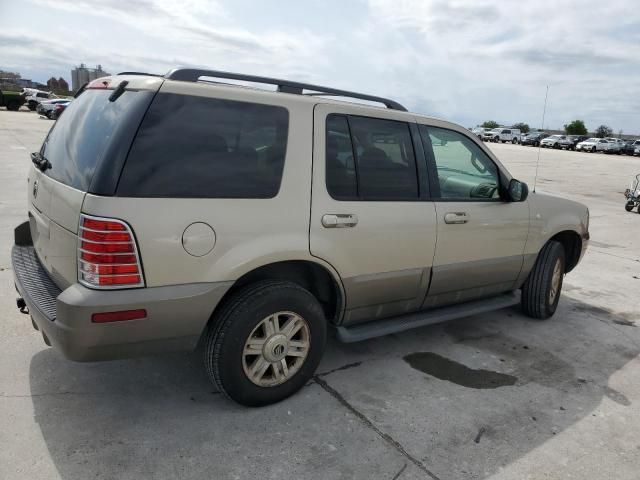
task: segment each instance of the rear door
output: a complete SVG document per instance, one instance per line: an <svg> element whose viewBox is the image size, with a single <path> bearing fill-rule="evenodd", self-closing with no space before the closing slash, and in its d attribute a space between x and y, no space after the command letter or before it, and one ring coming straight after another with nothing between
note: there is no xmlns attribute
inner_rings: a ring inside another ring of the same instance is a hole
<svg viewBox="0 0 640 480"><path fill-rule="evenodd" d="M398 112L381 111L378 118L367 117L371 109L363 109L361 114L356 107L317 105L314 114L314 137L312 203L310 226L310 252L332 264L341 276L346 294L345 325L395 315L419 309L427 289L434 252L436 230L434 205L429 199L422 149L415 124L407 122Z"/></svg>
<svg viewBox="0 0 640 480"><path fill-rule="evenodd" d="M529 227L529 208L527 202L515 203L506 202L500 198L499 182L504 175L497 165L472 138L461 132L445 128L420 125L420 130L431 171L432 189L437 216L437 245L433 265L433 275L425 307L433 307L470 300L503 292L513 288L523 265L523 254Z"/></svg>

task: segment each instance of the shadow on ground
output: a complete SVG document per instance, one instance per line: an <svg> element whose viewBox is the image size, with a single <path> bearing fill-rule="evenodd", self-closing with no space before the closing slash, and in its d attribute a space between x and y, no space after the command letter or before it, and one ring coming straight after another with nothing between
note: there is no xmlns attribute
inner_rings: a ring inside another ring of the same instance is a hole
<svg viewBox="0 0 640 480"><path fill-rule="evenodd" d="M640 353L638 330L627 317L565 297L555 318L547 322L533 322L514 310L501 311L347 346L331 341L321 371L326 372L290 400L262 409L244 409L224 399L209 383L196 355L180 355L93 364L77 364L65 361L49 349L34 356L30 366L30 383L35 415L52 458L62 479L98 478L391 478L403 468L402 478L485 478L593 413L605 397L627 408L632 400L609 386L609 378Z"/></svg>

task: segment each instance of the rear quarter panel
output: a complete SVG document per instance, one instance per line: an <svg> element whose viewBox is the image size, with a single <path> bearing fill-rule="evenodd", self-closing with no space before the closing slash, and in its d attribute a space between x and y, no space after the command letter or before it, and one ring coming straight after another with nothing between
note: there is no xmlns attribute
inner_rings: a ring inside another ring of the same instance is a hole
<svg viewBox="0 0 640 480"><path fill-rule="evenodd" d="M272 199L231 199L133 198L86 195L82 212L93 215L117 218L125 221L131 225L138 243L147 286L151 287L187 283L224 281L234 280L257 267L279 261L313 259L310 255L308 235L309 227L313 129L313 103L289 101L280 93L270 103L271 97L235 87L216 87L186 82L165 82L162 91L286 106L289 112L289 128L285 163L279 193ZM194 222L205 222L215 231L215 246L211 252L201 257L192 256L183 249L182 236L186 228Z"/></svg>

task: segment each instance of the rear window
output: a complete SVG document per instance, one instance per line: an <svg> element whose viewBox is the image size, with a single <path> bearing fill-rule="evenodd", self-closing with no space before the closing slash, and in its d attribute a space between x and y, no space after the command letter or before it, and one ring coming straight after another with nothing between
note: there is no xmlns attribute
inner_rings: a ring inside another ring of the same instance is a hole
<svg viewBox="0 0 640 480"><path fill-rule="evenodd" d="M100 162L115 131L126 115L140 104L149 101L147 96L138 92L126 91L113 103L107 99L114 92L111 90L87 90L70 103L50 131L41 149L42 154L50 163L52 167L44 172L53 179L79 190L88 191L97 166Z"/></svg>
<svg viewBox="0 0 640 480"><path fill-rule="evenodd" d="M288 111L283 107L201 97L162 93L156 96L143 121L127 159L118 187L118 196L226 198L272 198L279 192L286 151L288 128Z"/></svg>

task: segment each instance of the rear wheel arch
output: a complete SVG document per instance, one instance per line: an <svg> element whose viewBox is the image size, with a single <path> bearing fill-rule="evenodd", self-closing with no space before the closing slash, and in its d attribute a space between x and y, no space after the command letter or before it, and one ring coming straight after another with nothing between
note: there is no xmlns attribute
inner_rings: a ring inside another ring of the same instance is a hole
<svg viewBox="0 0 640 480"><path fill-rule="evenodd" d="M345 301L342 284L337 274L322 264L308 260L291 260L289 261L281 261L260 266L244 274L236 280L215 308L211 317L212 321L222 306L240 290L250 284L268 280L287 281L298 285L313 294L321 305L328 322L338 323Z"/></svg>

